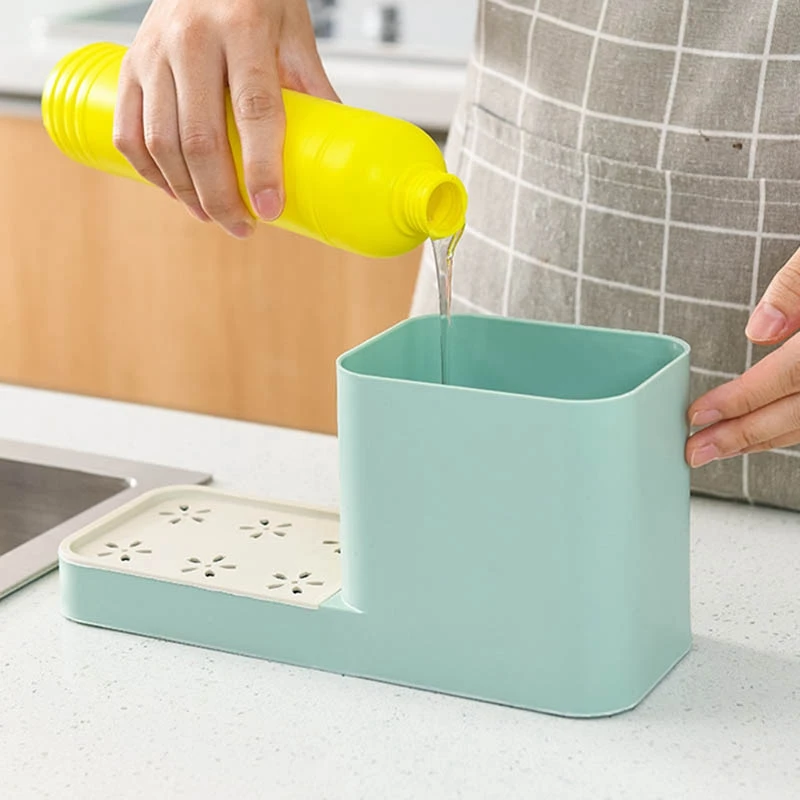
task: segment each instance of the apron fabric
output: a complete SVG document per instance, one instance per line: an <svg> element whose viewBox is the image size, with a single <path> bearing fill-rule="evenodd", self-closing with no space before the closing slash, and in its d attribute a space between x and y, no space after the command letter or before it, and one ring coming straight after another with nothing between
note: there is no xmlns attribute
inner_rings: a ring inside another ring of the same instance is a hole
<svg viewBox="0 0 800 800"><path fill-rule="evenodd" d="M681 337L692 346L692 398L739 375L770 351L747 343L744 332L749 315L771 279L800 244L800 32L800 3L786 0L481 0L474 48L463 93L446 148L447 165L464 179L471 199L466 230L455 259L453 311L660 332ZM694 492L800 510L800 447L717 462L693 472ZM434 265L427 249L410 313L436 313L438 306Z"/></svg>

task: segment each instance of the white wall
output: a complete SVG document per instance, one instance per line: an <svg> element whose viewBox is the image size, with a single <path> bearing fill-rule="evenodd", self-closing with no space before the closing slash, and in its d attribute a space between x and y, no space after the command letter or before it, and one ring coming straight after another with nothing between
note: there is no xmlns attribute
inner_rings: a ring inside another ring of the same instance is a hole
<svg viewBox="0 0 800 800"><path fill-rule="evenodd" d="M346 39L357 40L363 37L362 29L365 17L371 9L383 5L395 5L399 9L403 44L428 50L440 51L446 55L452 53L463 58L470 52L477 12L478 0L338 0L340 11L339 19L342 32Z"/></svg>

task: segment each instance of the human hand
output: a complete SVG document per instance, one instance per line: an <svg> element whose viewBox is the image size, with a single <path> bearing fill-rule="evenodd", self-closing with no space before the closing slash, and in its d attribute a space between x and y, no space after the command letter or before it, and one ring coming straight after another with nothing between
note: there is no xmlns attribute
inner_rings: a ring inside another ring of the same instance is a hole
<svg viewBox="0 0 800 800"><path fill-rule="evenodd" d="M707 393L692 404L688 413L692 426L709 426L691 436L686 447L686 459L691 466L700 467L712 461L737 455L791 446L800 442L800 335L789 337L800 329L800 250L798 250L772 281L750 319L746 331L748 338L757 344L776 344L786 340L781 347L771 353L738 378Z"/></svg>
<svg viewBox="0 0 800 800"><path fill-rule="evenodd" d="M307 0L154 0L122 65L114 124L114 144L141 175L181 201L200 221L214 220L232 235L242 239L254 232L254 221L240 195L226 131L225 90L229 86L234 117L241 140L245 182L253 209L265 220L275 220L283 210L284 200L282 157L285 125L281 86L338 101L325 73L317 50Z"/></svg>

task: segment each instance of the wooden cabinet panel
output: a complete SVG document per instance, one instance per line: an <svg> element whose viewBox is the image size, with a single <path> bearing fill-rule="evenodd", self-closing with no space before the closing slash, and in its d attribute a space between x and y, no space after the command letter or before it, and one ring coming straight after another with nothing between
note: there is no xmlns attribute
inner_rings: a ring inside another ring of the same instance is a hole
<svg viewBox="0 0 800 800"><path fill-rule="evenodd" d="M57 151L36 119L0 118L0 381L42 387L327 432L335 431L335 356L407 316L421 252L385 262L352 256L264 225L249 242L237 242L212 226L200 224L157 190L75 165Z"/></svg>

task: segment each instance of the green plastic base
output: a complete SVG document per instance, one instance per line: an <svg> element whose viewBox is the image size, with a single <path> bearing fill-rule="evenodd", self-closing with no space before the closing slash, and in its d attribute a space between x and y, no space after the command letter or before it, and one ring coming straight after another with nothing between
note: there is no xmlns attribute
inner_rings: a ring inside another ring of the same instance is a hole
<svg viewBox="0 0 800 800"><path fill-rule="evenodd" d="M316 611L206 590L62 563L60 570L63 613L75 622L349 676L370 679L572 718L608 716L634 708L690 649L690 642L641 694L627 698L622 706L593 708L587 705L573 708L534 703L525 688L526 681L508 680L508 662L518 657L510 647L496 654L496 674L486 673L477 683L470 667L483 644L472 639L454 643L445 631L441 637L422 624L404 634L379 616L372 619L345 606L338 594ZM535 671L537 658L533 655L529 670Z"/></svg>

